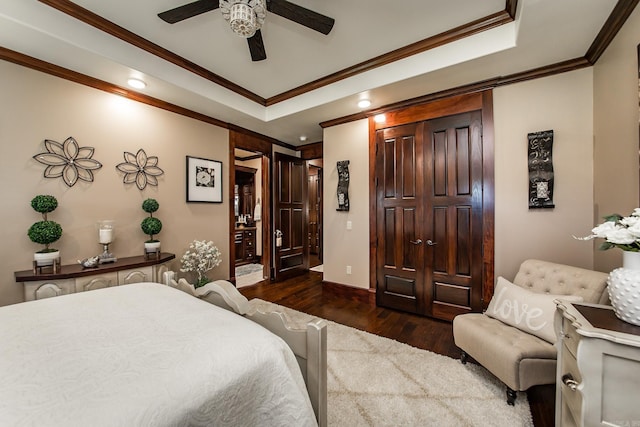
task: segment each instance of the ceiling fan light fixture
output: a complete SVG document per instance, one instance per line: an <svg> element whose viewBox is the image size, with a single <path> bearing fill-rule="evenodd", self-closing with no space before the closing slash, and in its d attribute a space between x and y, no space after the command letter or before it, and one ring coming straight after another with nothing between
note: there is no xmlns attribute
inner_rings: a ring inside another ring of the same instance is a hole
<svg viewBox="0 0 640 427"><path fill-rule="evenodd" d="M266 6L264 0L220 0L219 5L224 18L229 24L232 30L238 35L245 38L250 38L260 29L266 16Z"/></svg>

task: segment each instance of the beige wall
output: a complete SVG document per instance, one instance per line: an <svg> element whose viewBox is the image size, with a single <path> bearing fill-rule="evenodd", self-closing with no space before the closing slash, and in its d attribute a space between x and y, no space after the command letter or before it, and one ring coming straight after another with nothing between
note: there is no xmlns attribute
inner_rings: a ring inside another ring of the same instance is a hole
<svg viewBox="0 0 640 427"><path fill-rule="evenodd" d="M62 238L54 244L61 252L63 265L101 252L97 239L96 221L110 218L116 221L116 238L111 248L117 257L141 255L146 237L140 229L140 222L146 215L141 208L142 201L150 197L158 199L161 207L155 215L163 222L163 229L157 237L161 240L163 251L175 253L178 259L193 239L212 239L223 253L223 264L210 273L212 278L228 278L228 189L223 187L223 204L197 204L185 202L185 156L189 155L223 161L223 176L228 176L228 134L227 130L5 62L0 61L0 91L2 98L0 105L0 186L2 190L2 206L0 213L0 306L23 301L23 288L14 281L13 272L31 268L33 252L42 248L29 240L26 233L31 224L39 220L41 216L30 208L30 201L36 194L52 194L58 199L59 206L49 217L60 223L64 230ZM95 147L94 158L104 166L95 173L94 183L79 182L70 189L59 179L43 179L44 166L31 158L44 150L44 138L61 142L72 135L81 146ZM123 151L136 152L142 147L149 156L159 156L159 165L164 171L157 188L149 186L143 191L122 182L123 176L114 167L123 160ZM171 268L179 269L179 261L173 261Z"/></svg>
<svg viewBox="0 0 640 427"><path fill-rule="evenodd" d="M640 42L640 8L637 7L616 37L594 67L594 87L595 183L594 189L595 203L594 224L601 222L603 216L613 213L628 214L639 205L638 145L639 141L638 128L638 62L637 47ZM616 249L605 251L595 251L595 268L603 271L608 271L621 266L622 251Z"/></svg>
<svg viewBox="0 0 640 427"><path fill-rule="evenodd" d="M521 263L525 258L535 258L592 269L592 246L589 242L577 241L571 235L583 236L588 234L592 227L593 183L592 68L590 68L498 88L494 92L495 156L495 273L512 279ZM554 130L553 160L555 184L554 189L554 209L528 209L528 192L527 133L550 129Z"/></svg>
<svg viewBox="0 0 640 427"><path fill-rule="evenodd" d="M588 243L576 241L570 236L586 234L592 228L592 168L593 164L592 131L592 70L586 69L497 89L494 93L496 208L495 220L496 226L496 274L512 278L522 260L532 257L587 267L592 266L592 246ZM324 129L325 186L324 197L325 220L324 237L325 249L324 280L364 288L369 287L369 237L368 124L365 120ZM527 133L549 129L554 129L555 210L528 210L528 195ZM350 213L336 212L336 199L337 173L335 163L339 160L350 160ZM346 231L346 220L352 220L354 230ZM346 265L352 265L352 275L345 275Z"/></svg>
<svg viewBox="0 0 640 427"><path fill-rule="evenodd" d="M368 125L367 119L325 129L323 141L323 272L325 281L363 288L369 288L369 194ZM350 212L336 211L338 206L336 193L338 180L337 161L349 160L350 183L349 189ZM352 229L347 231L347 221L351 221ZM346 274L347 265L351 266L351 275Z"/></svg>

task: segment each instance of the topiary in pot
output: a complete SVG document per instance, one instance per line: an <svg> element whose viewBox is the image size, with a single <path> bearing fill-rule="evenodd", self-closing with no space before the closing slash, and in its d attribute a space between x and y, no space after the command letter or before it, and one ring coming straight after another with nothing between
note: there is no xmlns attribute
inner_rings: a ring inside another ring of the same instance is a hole
<svg viewBox="0 0 640 427"><path fill-rule="evenodd" d="M27 234L32 242L45 245L45 248L37 252L34 256L39 265L48 265L53 263L52 259L59 257L58 250L48 246L60 239L63 231L61 225L54 221L48 220L47 214L56 209L58 205L57 199L53 196L47 195L38 195L31 200L31 205L33 209L42 214L44 220L34 223L29 229ZM51 254L51 256L45 256L41 254Z"/></svg>
<svg viewBox="0 0 640 427"><path fill-rule="evenodd" d="M153 237L160 232L162 228L162 222L157 218L153 217L153 213L159 209L159 204L155 199L149 198L142 203L142 208L145 212L149 213L149 217L145 218L141 223L141 230L150 237L145 243L145 247L149 252L154 251L159 247L159 241Z"/></svg>

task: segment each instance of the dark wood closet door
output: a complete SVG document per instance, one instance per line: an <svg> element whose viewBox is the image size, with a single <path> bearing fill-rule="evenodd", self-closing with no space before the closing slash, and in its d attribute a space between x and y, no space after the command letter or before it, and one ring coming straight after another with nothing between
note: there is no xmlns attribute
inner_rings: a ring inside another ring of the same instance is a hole
<svg viewBox="0 0 640 427"><path fill-rule="evenodd" d="M309 259L307 239L308 239L307 198L307 169L305 161L299 158L276 153L275 158L274 183L274 208L275 212L274 225L274 233L281 232L281 243L278 247L276 236L274 234L274 261L275 267L274 271L275 279L279 280L301 274L308 270L308 263Z"/></svg>
<svg viewBox="0 0 640 427"><path fill-rule="evenodd" d="M482 133L481 112L477 111L428 121L425 124L425 174L426 182L425 203L425 237L428 244L425 253L427 298L426 305L428 314L438 318L450 320L458 314L481 310L482 286L482 227L483 223L482 200L483 177L482 164Z"/></svg>
<svg viewBox="0 0 640 427"><path fill-rule="evenodd" d="M380 130L376 134L376 201L377 211L376 250L377 303L382 306L449 320L460 313L481 309L482 279L482 192L483 184L482 165L481 112L478 111Z"/></svg>
<svg viewBox="0 0 640 427"><path fill-rule="evenodd" d="M425 275L423 235L424 198L423 177L423 123L395 127L377 131L376 140L377 236L377 275L378 285L376 295L378 305L416 313L423 313L425 309L424 281Z"/></svg>

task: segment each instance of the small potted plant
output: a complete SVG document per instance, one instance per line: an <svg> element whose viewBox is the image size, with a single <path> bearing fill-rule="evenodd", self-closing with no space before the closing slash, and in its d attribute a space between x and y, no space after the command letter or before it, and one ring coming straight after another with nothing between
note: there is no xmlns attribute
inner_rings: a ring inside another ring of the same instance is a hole
<svg viewBox="0 0 640 427"><path fill-rule="evenodd" d="M150 237L144 244L145 246L145 253L158 252L160 249L160 241L154 238L162 229L162 222L157 218L152 216L159 208L159 204L155 199L149 198L142 202L142 209L150 215L141 222L141 230Z"/></svg>
<svg viewBox="0 0 640 427"><path fill-rule="evenodd" d="M61 225L54 221L48 220L47 214L55 210L58 205L57 199L53 196L49 195L38 195L31 200L31 205L34 210L42 214L43 220L34 223L29 229L27 234L32 242L45 245L44 249L34 253L34 258L37 266L53 265L55 260L60 258L60 253L58 249L50 248L49 245L60 239L63 231Z"/></svg>

